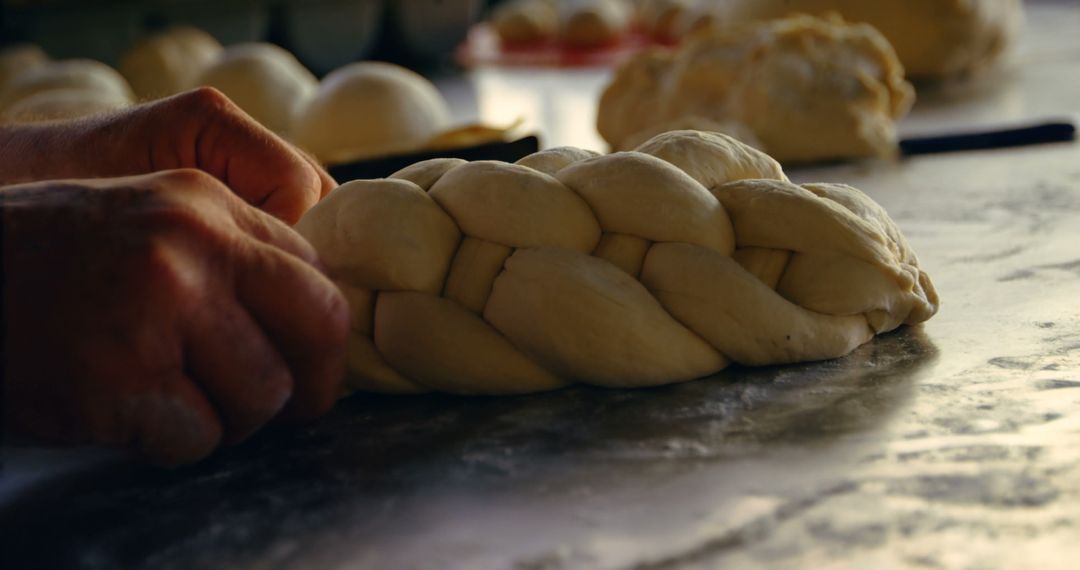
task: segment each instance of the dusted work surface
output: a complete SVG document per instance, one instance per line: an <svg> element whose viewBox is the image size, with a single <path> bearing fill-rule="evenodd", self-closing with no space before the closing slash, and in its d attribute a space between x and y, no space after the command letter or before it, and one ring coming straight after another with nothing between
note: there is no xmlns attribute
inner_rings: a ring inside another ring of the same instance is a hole
<svg viewBox="0 0 1080 570"><path fill-rule="evenodd" d="M303 430L272 430L193 467L167 472L111 460L12 491L40 462L36 452L7 449L0 489L0 566L87 568L376 568L662 569L787 567L1074 568L1080 556L1080 264L1080 144L1060 144L1012 150L924 157L897 164L867 164L792 171L794 179L851 182L882 203L906 233L942 296L943 310L925 326L887 335L836 361L759 369L732 368L713 378L659 389L623 391L577 388L528 397L490 398L354 396L345 400L325 419ZM1029 41L1014 71L927 94L905 128L922 133L961 124L1067 113L1080 108L1080 39L1069 37L1080 24L1080 8L1065 2L1059 8L1034 6Z"/></svg>

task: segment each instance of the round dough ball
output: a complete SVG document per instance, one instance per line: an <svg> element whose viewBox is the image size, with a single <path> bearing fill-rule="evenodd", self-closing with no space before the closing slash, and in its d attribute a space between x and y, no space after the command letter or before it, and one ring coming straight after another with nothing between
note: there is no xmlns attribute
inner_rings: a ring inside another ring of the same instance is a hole
<svg viewBox="0 0 1080 570"><path fill-rule="evenodd" d="M134 100L131 89L121 74L107 65L98 61L83 59L74 59L51 62L35 66L14 77L0 91L0 115L13 105L21 100L43 92L57 90L77 90L101 92L104 99L110 97L130 103Z"/></svg>
<svg viewBox="0 0 1080 570"><path fill-rule="evenodd" d="M541 42L557 36L559 21L557 8L553 0L513 0L501 5L493 11L490 21L492 27L503 43L510 44L525 44Z"/></svg>
<svg viewBox="0 0 1080 570"><path fill-rule="evenodd" d="M195 81L195 86L211 86L220 90L242 109L260 123L276 133L287 135L296 114L304 108L318 87L318 80L291 53L276 45L265 43L249 43L229 46L218 59L199 74Z"/></svg>
<svg viewBox="0 0 1080 570"><path fill-rule="evenodd" d="M942 78L975 70L997 61L1016 37L1023 21L1022 0L739 0L733 4L733 20L777 18L796 13L823 15L836 12L851 21L869 23L878 29L893 45L909 76L917 78Z"/></svg>
<svg viewBox="0 0 1080 570"><path fill-rule="evenodd" d="M223 49L220 43L206 32L192 27L181 26L172 28L137 42L123 57L118 68L130 83L136 95L141 99L152 99L176 94L192 86L198 75L221 55Z"/></svg>
<svg viewBox="0 0 1080 570"><path fill-rule="evenodd" d="M49 58L41 48L32 44L17 44L0 49L0 90L2 90L5 84L14 77L26 70L45 63Z"/></svg>
<svg viewBox="0 0 1080 570"><path fill-rule="evenodd" d="M680 37L680 23L696 5L696 0L644 0L638 4L637 17L637 22L640 28L653 39L662 42L673 42Z"/></svg>
<svg viewBox="0 0 1080 570"><path fill-rule="evenodd" d="M379 62L361 62L344 66L325 77L310 104L297 116L292 133L294 142L324 162L337 163L362 158L414 150L423 146L435 135L448 127L451 119L447 103L431 82L414 72L396 65Z"/></svg>
<svg viewBox="0 0 1080 570"><path fill-rule="evenodd" d="M849 24L839 20L800 16L738 28L712 31L694 36L676 51L639 54L621 67L603 94L598 115L598 131L615 148L627 148L640 134L663 124L696 116L720 124L744 125L760 143L761 148L783 163L893 155L896 151L895 121L906 114L913 100L913 88L904 80L902 67L888 42L873 28L864 24Z"/></svg>
<svg viewBox="0 0 1080 570"><path fill-rule="evenodd" d="M619 0L572 0L561 8L560 39L567 46L588 49L606 46L618 42L629 30L631 12L628 6Z"/></svg>
<svg viewBox="0 0 1080 570"><path fill-rule="evenodd" d="M108 91L79 89L57 89L37 93L21 99L4 110L0 120L4 123L27 123L69 119L115 111L130 105L130 100Z"/></svg>

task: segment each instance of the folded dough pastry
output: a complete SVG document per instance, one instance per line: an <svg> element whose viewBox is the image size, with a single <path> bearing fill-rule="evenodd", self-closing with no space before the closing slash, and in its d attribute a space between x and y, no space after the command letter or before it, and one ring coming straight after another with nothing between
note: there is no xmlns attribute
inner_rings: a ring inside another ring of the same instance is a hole
<svg viewBox="0 0 1080 570"><path fill-rule="evenodd" d="M635 151L603 155L568 147L545 150L513 163L436 159L415 164L386 179L351 182L341 186L305 215L295 228L312 243L349 301L354 316L349 348L349 386L356 390L408 393L432 390L473 394L506 394L548 390L576 382L615 387L651 386L708 376L732 363L763 365L841 357L878 334L931 318L939 304L934 288L899 230L879 205L852 187L826 184L796 186L773 159L724 135L677 130L654 137Z"/></svg>
<svg viewBox="0 0 1080 570"><path fill-rule="evenodd" d="M698 117L720 123L737 123L749 130L768 153L781 162L801 162L895 154L896 144L895 121L908 112L914 93L890 45L876 30L865 24L848 24L837 18L824 19L802 16L734 29L709 31L693 37L677 50L650 49L623 63L600 99L597 129L615 150L631 148L627 141L641 140L638 133L687 117Z"/></svg>
<svg viewBox="0 0 1080 570"><path fill-rule="evenodd" d="M822 15L836 13L851 21L869 23L879 30L893 45L909 76L919 78L942 78L971 71L997 61L1018 34L1023 20L1022 0L729 0L722 5L726 11L726 20L730 22L776 18L798 13Z"/></svg>

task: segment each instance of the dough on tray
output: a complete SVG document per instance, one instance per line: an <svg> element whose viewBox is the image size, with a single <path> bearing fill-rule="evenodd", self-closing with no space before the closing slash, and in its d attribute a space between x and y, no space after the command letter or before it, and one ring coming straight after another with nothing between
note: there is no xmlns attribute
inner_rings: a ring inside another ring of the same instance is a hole
<svg viewBox="0 0 1080 570"><path fill-rule="evenodd" d="M828 184L793 185L772 158L721 134L675 130L656 136L634 151L601 156L575 148L549 149L515 163L437 159L414 164L387 179L355 181L342 185L303 217L295 228L313 244L350 303L354 319L349 348L349 387L358 390L405 393L431 390L475 394L507 394L548 390L576 382L615 387L653 386L707 376L734 362L749 366L838 358L883 332L929 319L939 306L935 290L900 231L880 206L852 187Z"/></svg>
<svg viewBox="0 0 1080 570"><path fill-rule="evenodd" d="M6 121L21 121L45 119L71 118L99 111L123 107L133 102L133 95L127 82L120 73L102 62L86 59L73 59L39 63L15 75L0 88L0 115Z"/></svg>
<svg viewBox="0 0 1080 570"><path fill-rule="evenodd" d="M557 6L553 0L511 0L497 6L493 11L490 20L492 28L502 42L510 45L542 42L553 38L558 34L559 18Z"/></svg>
<svg viewBox="0 0 1080 570"><path fill-rule="evenodd" d="M0 116L0 123L27 123L71 119L119 110L131 104L131 100L107 90L56 89L40 92L20 99L6 108Z"/></svg>
<svg viewBox="0 0 1080 570"><path fill-rule="evenodd" d="M632 14L629 6L622 0L566 0L560 7L560 39L564 45L584 49L598 48L616 43L629 32Z"/></svg>
<svg viewBox="0 0 1080 570"><path fill-rule="evenodd" d="M638 27L652 39L663 42L673 42L678 40L681 36L680 24L693 13L699 0L639 0L636 4L635 19Z"/></svg>
<svg viewBox="0 0 1080 570"><path fill-rule="evenodd" d="M24 71L48 62L48 56L39 46L32 44L16 44L0 48L0 90L2 90L8 81Z"/></svg>
<svg viewBox="0 0 1080 570"><path fill-rule="evenodd" d="M196 78L193 86L211 86L220 90L242 109L267 128L280 134L287 135L295 115L305 106L317 89L318 79L287 50L269 43L247 43L229 46L216 61L204 69Z"/></svg>
<svg viewBox="0 0 1080 570"><path fill-rule="evenodd" d="M297 115L292 132L294 142L326 163L339 163L357 159L417 150L450 125L451 117L447 102L431 82L417 73L397 65L379 62L362 62L345 65L324 78L311 102Z"/></svg>
<svg viewBox="0 0 1080 570"><path fill-rule="evenodd" d="M744 27L712 30L695 36L676 50L653 49L640 53L623 64L603 93L598 112L598 131L616 150L632 148L628 142L641 140L640 132L655 129L656 125L691 117L741 125L759 141L763 150L782 162L802 162L895 154L896 145L895 121L907 113L914 94L890 45L876 30L866 24L848 24L837 18L825 19L801 16Z"/></svg>
<svg viewBox="0 0 1080 570"><path fill-rule="evenodd" d="M139 99L146 100L173 95L192 86L201 72L221 55L223 48L219 42L207 33L196 28L181 26L172 28L137 42L122 58L119 69L128 80Z"/></svg>

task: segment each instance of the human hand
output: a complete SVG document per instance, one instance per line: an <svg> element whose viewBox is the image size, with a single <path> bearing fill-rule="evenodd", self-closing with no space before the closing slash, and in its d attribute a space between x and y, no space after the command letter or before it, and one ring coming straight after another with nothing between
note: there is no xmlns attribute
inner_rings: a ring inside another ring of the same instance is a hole
<svg viewBox="0 0 1080 570"><path fill-rule="evenodd" d="M182 168L195 168L211 174L247 202L290 224L295 223L303 213L337 185L317 162L256 122L215 88L201 87L172 97L134 107L115 113L73 121L9 126L0 131L0 185L34 181L79 178L128 176Z"/></svg>
<svg viewBox="0 0 1080 570"><path fill-rule="evenodd" d="M342 295L317 268L316 256L310 245L281 222L246 205L216 179L201 171L187 169L116 179L41 182L0 189L3 226L6 326L3 414L6 430L48 443L134 446L156 463L172 465L198 460L220 444L240 441L273 417L310 418L327 410L335 400L343 373L348 311Z"/></svg>

